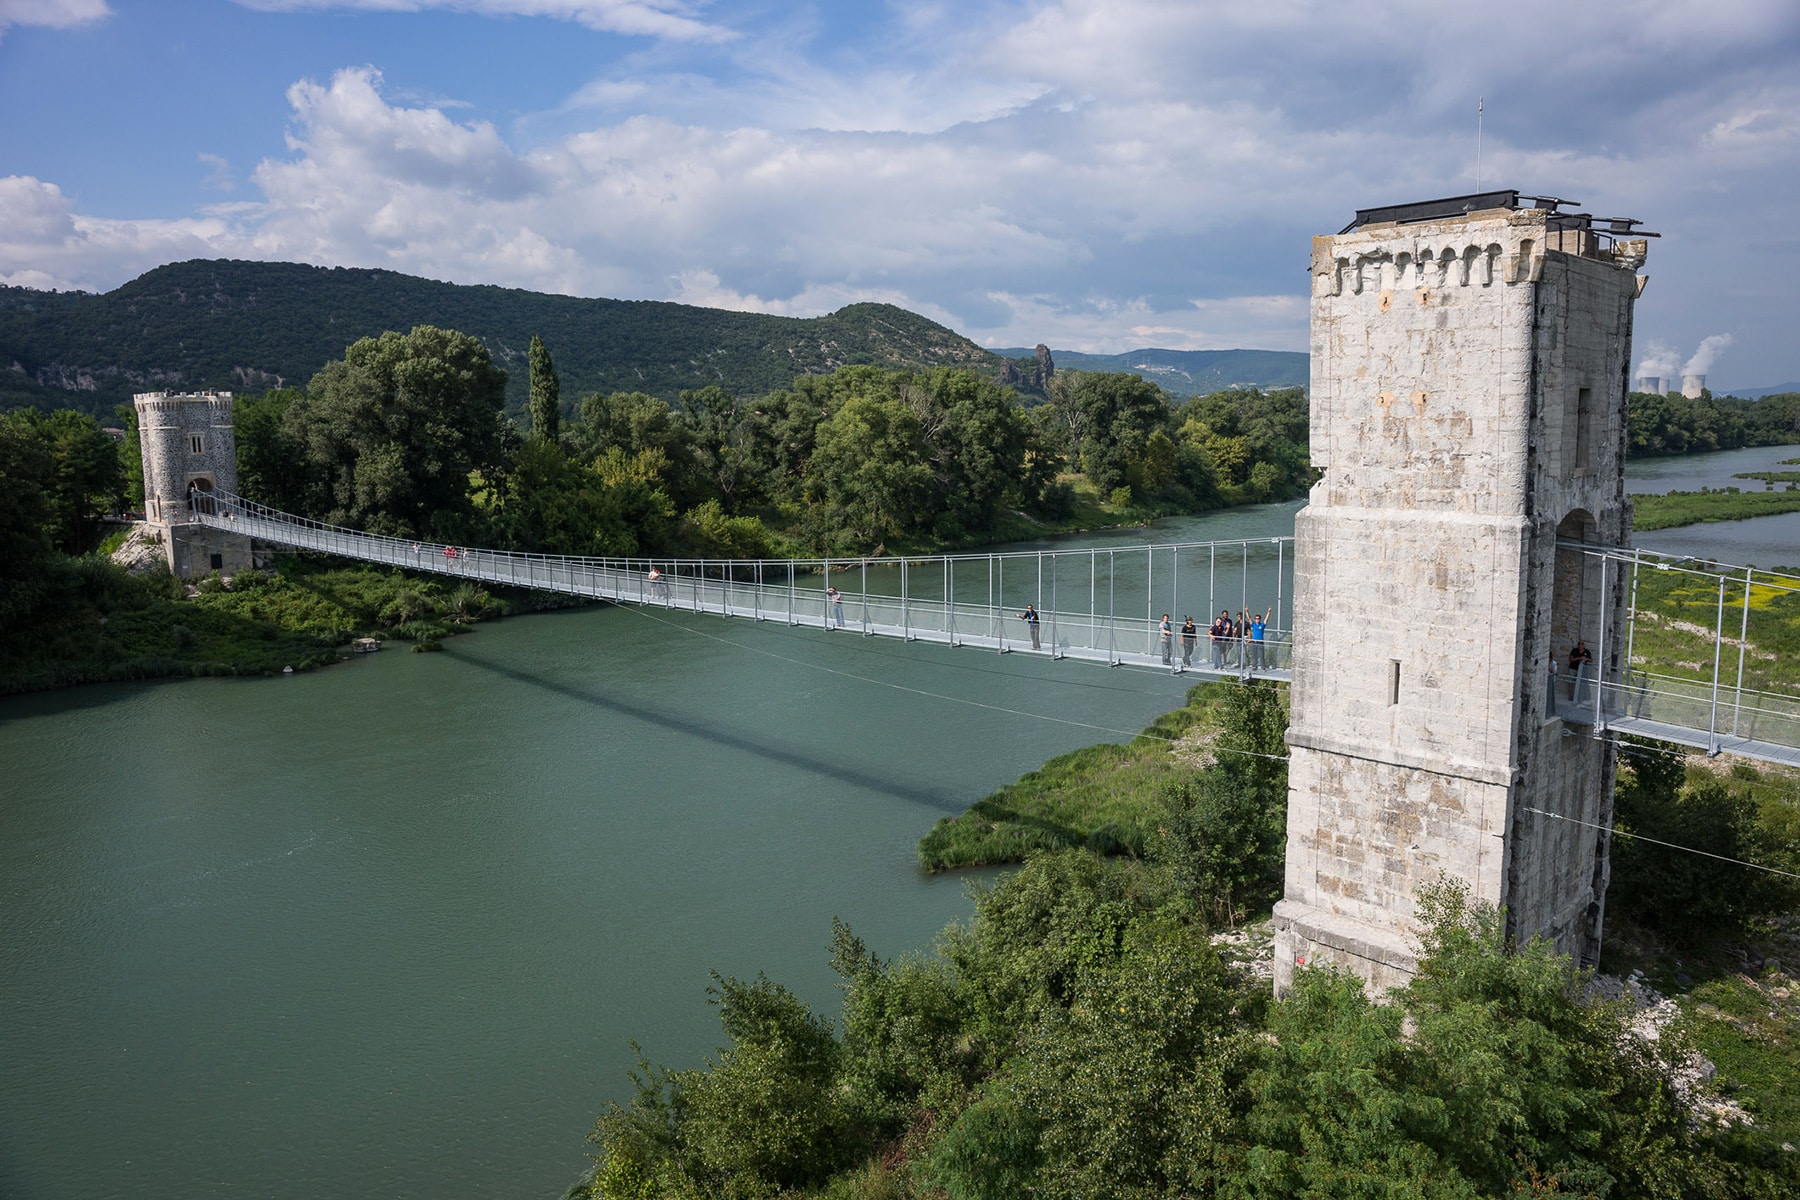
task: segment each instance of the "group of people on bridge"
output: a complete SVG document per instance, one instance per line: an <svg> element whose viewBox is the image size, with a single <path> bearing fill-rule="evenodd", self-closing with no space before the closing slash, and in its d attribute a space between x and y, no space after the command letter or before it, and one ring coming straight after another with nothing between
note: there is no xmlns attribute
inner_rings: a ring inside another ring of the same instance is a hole
<svg viewBox="0 0 1800 1200"><path fill-rule="evenodd" d="M1208 629L1215 671L1235 668L1250 673L1272 667L1267 654L1266 624L1273 611L1272 604L1260 615L1248 610L1240 610L1234 617L1230 610L1223 608ZM1185 617L1180 632L1182 647L1182 667L1190 667L1197 638L1197 631L1193 618ZM1162 621L1163 663L1170 664L1171 656L1168 614L1164 614Z"/></svg>
<svg viewBox="0 0 1800 1200"><path fill-rule="evenodd" d="M1274 666L1267 654L1266 627L1273 610L1272 604L1262 615L1243 609L1234 617L1229 609L1223 609L1208 630L1215 670L1238 669L1250 674ZM1185 616L1179 631L1171 624L1171 614L1163 613L1158 629L1162 664L1173 667L1174 640L1178 632L1181 646L1180 669L1192 668L1199 631L1191 615ZM1033 650L1041 650L1040 633L1041 617L1032 604L1017 616L1026 622Z"/></svg>

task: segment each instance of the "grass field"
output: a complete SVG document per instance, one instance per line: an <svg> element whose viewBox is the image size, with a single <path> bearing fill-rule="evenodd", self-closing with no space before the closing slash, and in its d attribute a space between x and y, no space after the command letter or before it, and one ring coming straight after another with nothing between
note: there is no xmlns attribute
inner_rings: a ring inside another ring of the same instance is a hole
<svg viewBox="0 0 1800 1200"><path fill-rule="evenodd" d="M1034 850L1086 846L1102 853L1141 853L1152 831L1157 801L1167 787L1200 769L1200 751L1209 732L1217 728L1217 709L1228 701L1234 682L1211 682L1190 689L1185 706L1160 717L1128 745L1101 744L1062 755L980 801L960 816L941 819L918 844L919 863L927 871L1018 862Z"/></svg>
<svg viewBox="0 0 1800 1200"><path fill-rule="evenodd" d="M1713 633L1720 614L1720 575L1686 570L1643 568L1636 571L1636 615L1629 633L1633 668L1680 678L1711 680L1716 648L1724 681L1736 684L1741 645L1745 688L1800 696L1800 579L1757 570L1750 573L1747 606L1745 576L1741 573L1724 576L1724 645L1716 647Z"/></svg>

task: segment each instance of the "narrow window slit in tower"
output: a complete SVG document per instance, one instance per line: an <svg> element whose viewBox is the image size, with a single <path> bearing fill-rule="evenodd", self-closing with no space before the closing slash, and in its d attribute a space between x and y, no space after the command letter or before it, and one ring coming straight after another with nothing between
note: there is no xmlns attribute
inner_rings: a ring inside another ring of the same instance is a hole
<svg viewBox="0 0 1800 1200"><path fill-rule="evenodd" d="M1577 423L1576 436L1576 465L1579 470L1588 471L1592 466L1592 431L1593 415L1592 388L1582 386L1578 391L1576 419Z"/></svg>
<svg viewBox="0 0 1800 1200"><path fill-rule="evenodd" d="M1400 660L1390 659L1387 684L1387 702L1390 706L1397 705L1399 701L1400 677Z"/></svg>

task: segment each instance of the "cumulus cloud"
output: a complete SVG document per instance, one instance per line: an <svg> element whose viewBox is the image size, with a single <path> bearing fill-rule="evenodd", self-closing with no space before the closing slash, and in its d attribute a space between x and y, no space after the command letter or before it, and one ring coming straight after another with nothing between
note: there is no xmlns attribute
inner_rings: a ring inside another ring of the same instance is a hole
<svg viewBox="0 0 1800 1200"><path fill-rule="evenodd" d="M1670 237L1652 248L1650 272L1669 271L1640 308L1640 336L1693 345L1690 322L1730 321L1740 348L1769 343L1797 251L1779 242L1724 268L1730 228L1771 227L1800 160L1800 84L1789 78L1800 43L1800 11L1790 3L1724 0L1700 18L1675 0L1638 0L1629 19L1573 8L1546 39L1541 23L1407 0L1354 10L1306 2L1229 7L1145 0L960 5L897 0L859 43L827 45L806 11L738 7L700 33L681 26L570 86L556 114L529 114L505 127L412 95L432 94L440 81L410 79L393 89L374 66L292 84L287 149L248 174L252 201L210 208L183 221L100 221L81 216L51 184L23 178L0 185L0 272L35 271L90 287L110 287L156 261L205 254L386 267L438 278L808 316L870 298L906 305L990 344L1115 351L1141 346L1305 348L1307 236L1340 227L1356 208L1472 189L1475 94L1488 95L1484 183L1573 196L1598 214L1644 216ZM369 0L361 5L546 16L619 32L627 10L699 23L712 7L548 0ZM260 7L347 7L352 0L263 0ZM1718 311L1727 271L1746 315Z"/></svg>
<svg viewBox="0 0 1800 1200"><path fill-rule="evenodd" d="M1673 348L1659 339L1650 339L1645 348L1635 378L1651 378L1672 379L1680 374L1680 359Z"/></svg>
<svg viewBox="0 0 1800 1200"><path fill-rule="evenodd" d="M273 257L256 253L253 241L224 218L211 216L174 220L108 220L78 215L58 186L27 176L0 177L0 279L12 285L63 290L103 290L160 264L191 258L220 256Z"/></svg>
<svg viewBox="0 0 1800 1200"><path fill-rule="evenodd" d="M671 0L236 0L245 7L268 11L294 11L344 9L410 12L438 9L494 16L553 18L575 22L598 31L690 42L729 41L738 35L729 29L697 19L692 14L694 6Z"/></svg>
<svg viewBox="0 0 1800 1200"><path fill-rule="evenodd" d="M0 38L12 26L37 26L55 28L70 28L102 19L111 13L104 0L0 0Z"/></svg>

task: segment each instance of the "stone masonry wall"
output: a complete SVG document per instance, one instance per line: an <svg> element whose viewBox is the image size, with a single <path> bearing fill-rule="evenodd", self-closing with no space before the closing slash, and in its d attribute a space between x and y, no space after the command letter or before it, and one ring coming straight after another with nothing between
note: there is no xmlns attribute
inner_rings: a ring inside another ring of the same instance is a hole
<svg viewBox="0 0 1800 1200"><path fill-rule="evenodd" d="M1594 540L1615 545L1626 535L1622 475L1624 381L1636 280L1612 260L1545 251L1545 213L1503 210L1400 226L1374 226L1314 241L1312 446L1324 476L1298 520L1287 886L1277 913L1277 987L1286 987L1297 964L1339 962L1384 987L1410 973L1414 889L1444 874L1467 883L1477 898L1507 906L1516 933L1545 932L1571 953L1584 953L1597 936L1605 840L1593 829L1528 813L1537 808L1601 825L1610 816L1611 746L1570 728L1552 713L1546 669L1556 629L1590 631L1608 602L1586 556L1559 571L1556 535L1572 512Z"/></svg>
<svg viewBox="0 0 1800 1200"><path fill-rule="evenodd" d="M189 488L199 481L205 490L237 491L231 392L197 393L145 393L135 396L144 477L146 521L163 528L171 573L180 578L193 578L217 569L228 574L251 567L250 540L195 524L190 519Z"/></svg>

